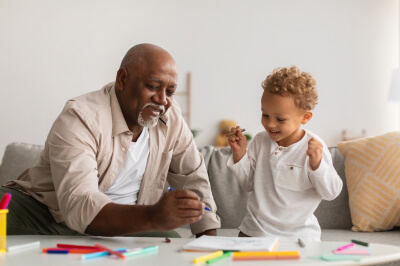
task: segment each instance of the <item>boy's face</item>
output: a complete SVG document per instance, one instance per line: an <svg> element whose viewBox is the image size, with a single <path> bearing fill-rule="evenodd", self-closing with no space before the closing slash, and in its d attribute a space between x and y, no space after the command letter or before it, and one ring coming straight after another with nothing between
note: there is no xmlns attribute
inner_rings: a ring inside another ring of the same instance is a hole
<svg viewBox="0 0 400 266"><path fill-rule="evenodd" d="M306 124L312 117L312 110L302 110L295 105L293 97L273 94L264 91L261 101L262 117L262 124L272 140L276 141L278 145L286 147L300 140L304 135L303 131L300 128L302 124Z"/></svg>

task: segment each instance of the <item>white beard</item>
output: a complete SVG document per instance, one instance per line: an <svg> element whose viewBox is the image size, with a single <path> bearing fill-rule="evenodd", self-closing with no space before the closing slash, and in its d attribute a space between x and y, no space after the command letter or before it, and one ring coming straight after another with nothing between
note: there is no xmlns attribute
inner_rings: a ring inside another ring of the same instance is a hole
<svg viewBox="0 0 400 266"><path fill-rule="evenodd" d="M144 106L140 112L138 118L138 124L143 127L150 128L151 128L157 125L159 117L160 116L150 116L150 119L146 120L143 117L142 113L145 107L146 108L148 106L154 106L160 108L162 108L162 113L161 111L160 115L164 113L165 111L165 110L164 106L155 104L151 104L149 103Z"/></svg>

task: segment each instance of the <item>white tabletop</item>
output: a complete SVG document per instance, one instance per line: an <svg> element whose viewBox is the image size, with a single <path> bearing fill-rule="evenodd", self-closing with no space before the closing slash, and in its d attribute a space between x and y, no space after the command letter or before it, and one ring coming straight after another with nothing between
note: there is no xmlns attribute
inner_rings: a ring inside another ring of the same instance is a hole
<svg viewBox="0 0 400 266"><path fill-rule="evenodd" d="M184 238L178 239L173 238L170 243L166 243L163 238L142 238L120 237L86 237L64 236L7 236L7 247L31 242L40 241L40 248L34 248L0 254L0 265L39 265L43 266L48 265L113 265L169 265L173 266L184 265L194 265L191 260L208 253L190 252L185 252L181 251L182 246L193 239ZM296 250L300 252L301 259L297 260L274 260L272 265L369 265L393 261L400 260L400 247L380 244L369 244L373 255L363 256L358 256L362 258L359 262L347 261L342 261L330 262L309 258L313 256L328 255L333 254L332 250L349 243L343 242L306 242L306 248L301 248L296 241L280 240L276 251L291 251ZM115 256L110 256L85 260L81 260L81 254L47 254L42 252L42 248L47 248L56 247L57 243L80 245L94 245L95 242L114 249L121 248L129 248L158 245L158 253L148 254L135 257L131 257L124 260ZM227 259L214 264L219 266L234 265L266 265L266 261L234 261Z"/></svg>

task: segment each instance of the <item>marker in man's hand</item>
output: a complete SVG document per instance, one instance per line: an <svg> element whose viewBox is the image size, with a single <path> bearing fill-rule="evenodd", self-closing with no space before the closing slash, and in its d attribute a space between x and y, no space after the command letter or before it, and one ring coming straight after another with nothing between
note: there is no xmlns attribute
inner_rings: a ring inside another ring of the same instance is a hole
<svg viewBox="0 0 400 266"><path fill-rule="evenodd" d="M210 211L212 210L206 206L205 205L205 210ZM168 190L170 191L172 191L175 190L171 187L170 186Z"/></svg>

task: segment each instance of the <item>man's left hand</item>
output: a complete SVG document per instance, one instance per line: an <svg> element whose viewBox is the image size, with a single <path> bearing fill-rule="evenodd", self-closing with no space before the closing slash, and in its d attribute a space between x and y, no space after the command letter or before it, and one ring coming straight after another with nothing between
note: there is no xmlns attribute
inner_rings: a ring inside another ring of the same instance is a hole
<svg viewBox="0 0 400 266"><path fill-rule="evenodd" d="M213 236L217 236L217 230L215 229L210 229L198 234L196 234L196 238L198 238L203 235Z"/></svg>

